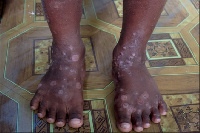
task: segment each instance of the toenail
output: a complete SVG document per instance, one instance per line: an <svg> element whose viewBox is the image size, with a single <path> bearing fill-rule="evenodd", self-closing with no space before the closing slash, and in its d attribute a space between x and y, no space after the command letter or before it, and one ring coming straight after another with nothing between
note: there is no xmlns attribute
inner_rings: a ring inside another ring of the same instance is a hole
<svg viewBox="0 0 200 133"><path fill-rule="evenodd" d="M76 118L72 119L69 121L73 124L80 124L81 122L81 120Z"/></svg>
<svg viewBox="0 0 200 133"><path fill-rule="evenodd" d="M162 119L155 119L155 123L159 123L161 120Z"/></svg>
<svg viewBox="0 0 200 133"><path fill-rule="evenodd" d="M31 106L32 111L33 110L36 110L36 107L35 106Z"/></svg>
<svg viewBox="0 0 200 133"><path fill-rule="evenodd" d="M126 129L130 128L130 124L128 123L123 123L119 125L121 126L119 127Z"/></svg>
<svg viewBox="0 0 200 133"><path fill-rule="evenodd" d="M56 126L61 127L63 127L64 126L64 122L56 122Z"/></svg>
<svg viewBox="0 0 200 133"><path fill-rule="evenodd" d="M166 115L168 113L166 112L162 112L161 115Z"/></svg>
<svg viewBox="0 0 200 133"><path fill-rule="evenodd" d="M38 113L38 117L41 118L43 118L43 114L42 113Z"/></svg>
<svg viewBox="0 0 200 133"><path fill-rule="evenodd" d="M149 128L150 127L150 123L145 123L144 126L144 128Z"/></svg>
<svg viewBox="0 0 200 133"><path fill-rule="evenodd" d="M142 127L136 127L133 129L137 132L139 132L143 131L143 128Z"/></svg>
<svg viewBox="0 0 200 133"><path fill-rule="evenodd" d="M49 119L48 117L47 122L52 123L54 123L54 119L50 118Z"/></svg>

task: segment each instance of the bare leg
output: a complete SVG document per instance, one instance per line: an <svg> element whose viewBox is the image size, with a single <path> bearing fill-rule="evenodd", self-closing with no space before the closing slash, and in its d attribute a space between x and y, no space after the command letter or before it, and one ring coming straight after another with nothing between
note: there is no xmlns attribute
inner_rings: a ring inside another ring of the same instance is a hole
<svg viewBox="0 0 200 133"><path fill-rule="evenodd" d="M83 123L83 101L82 90L83 80L85 73L85 64L84 58L85 50L80 35L80 23L82 11L82 0L42 0L50 30L51 30L53 36L52 55L52 63L49 69L42 79L38 87L38 89L34 97L31 102L31 109L36 110L38 109L38 117L42 118L46 116L49 123L54 123L56 120L56 126L60 127L64 126L66 122L66 117L68 114L69 120L69 126L76 128L80 127Z"/></svg>
<svg viewBox="0 0 200 133"><path fill-rule="evenodd" d="M124 132L130 132L133 127L135 131L139 132L146 128L150 127L150 119L155 123L159 123L161 119L160 120L160 115L166 115L167 109L165 102L164 102L156 84L145 66L146 50L146 45L149 38L152 33L161 13L166 2L166 0L124 0L124 10L123 23L121 35L120 39L118 43L113 52L113 76L115 83L116 88L115 105L115 114L118 128Z"/></svg>

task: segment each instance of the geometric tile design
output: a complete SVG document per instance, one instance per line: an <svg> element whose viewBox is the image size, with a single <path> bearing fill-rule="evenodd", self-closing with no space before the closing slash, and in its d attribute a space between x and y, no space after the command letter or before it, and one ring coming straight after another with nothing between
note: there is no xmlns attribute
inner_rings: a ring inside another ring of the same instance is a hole
<svg viewBox="0 0 200 133"><path fill-rule="evenodd" d="M93 110L92 112L94 127L94 129L97 129L94 131L99 132L109 132L109 127L108 122L106 118L106 113L105 109L100 109L102 110Z"/></svg>
<svg viewBox="0 0 200 133"><path fill-rule="evenodd" d="M50 131L50 127L49 129L50 125L45 119L39 119L37 115L37 114L38 113L34 114L34 125L33 129L34 131L32 132L37 133L45 133Z"/></svg>
<svg viewBox="0 0 200 133"><path fill-rule="evenodd" d="M18 118L18 103L17 103L13 100L6 96L0 92L0 133L9 132L17 132L18 126L17 128Z"/></svg>
<svg viewBox="0 0 200 133"><path fill-rule="evenodd" d="M199 0L190 0L194 6L198 11L199 8Z"/></svg>
<svg viewBox="0 0 200 133"><path fill-rule="evenodd" d="M52 39L36 39L38 40L34 40L34 71L33 69L34 74L45 74L49 67L51 62L51 53ZM82 38L83 42L85 46L86 51L85 55L86 71L89 72L96 71L98 70L97 65L95 59L94 51L93 48L92 43L90 38Z"/></svg>
<svg viewBox="0 0 200 133"><path fill-rule="evenodd" d="M178 57L178 53L176 53L176 47L173 45L171 44L174 43L170 40L162 40L158 41L149 41L147 44L147 54L149 55L149 59L158 59L163 58Z"/></svg>
<svg viewBox="0 0 200 133"><path fill-rule="evenodd" d="M195 65L197 64L188 47L184 40L181 37L179 33L164 33L162 34L152 34L147 44L147 50L146 54L147 56L147 60L151 68L152 67L171 66L193 65Z"/></svg>
<svg viewBox="0 0 200 133"><path fill-rule="evenodd" d="M114 3L118 13L119 17L121 17L122 19L123 15L123 0L114 0Z"/></svg>
<svg viewBox="0 0 200 133"><path fill-rule="evenodd" d="M181 105L175 106L171 106L171 109L173 113L173 115L178 125L180 132L186 132L199 131L200 129L199 123L200 121L199 117L200 113L200 111L199 104L189 104L185 105Z"/></svg>
<svg viewBox="0 0 200 133"><path fill-rule="evenodd" d="M195 39L198 44L199 44L199 23L190 31L192 35Z"/></svg>
<svg viewBox="0 0 200 133"><path fill-rule="evenodd" d="M168 106L168 111L167 116L162 116L163 118L160 124L161 128L161 132L190 132L199 131L199 123L200 119L199 118L200 113L199 102L199 93L192 93L190 94L183 94L167 95L163 95L163 98Z"/></svg>
<svg viewBox="0 0 200 133"><path fill-rule="evenodd" d="M83 109L84 109L83 114L83 125L79 128L76 129L69 127L68 122L68 120L65 126L61 128L56 127L56 125L55 124L51 124L49 125L46 121L46 119L38 119L37 114L34 114L34 132L42 132L40 133L47 132L61 133L66 132L81 132L85 133L90 132L110 132L110 128L108 120L108 115L106 111L106 107L105 103L103 99L94 99L90 100L84 100L84 104Z"/></svg>
<svg viewBox="0 0 200 133"><path fill-rule="evenodd" d="M155 60L149 60L149 64L151 67L155 67L170 66L177 66L186 65L183 59L179 58L181 59L178 58L174 58L176 59L169 59Z"/></svg>
<svg viewBox="0 0 200 133"><path fill-rule="evenodd" d="M45 15L43 10L42 3L41 2L37 2L36 4L35 2L35 20L38 21L46 21ZM82 15L82 19L83 19L87 18L85 16L84 10L83 8Z"/></svg>
<svg viewBox="0 0 200 133"><path fill-rule="evenodd" d="M192 58L192 55L190 51L189 50L189 49L183 40L184 39L179 39L181 38L177 39L173 39L173 41L180 54L182 58Z"/></svg>
<svg viewBox="0 0 200 133"><path fill-rule="evenodd" d="M46 72L48 69L50 65L51 53L50 55L51 51L52 39L47 39L43 40L34 40L34 52L33 52L35 56L34 57L34 74L42 74L46 73Z"/></svg>

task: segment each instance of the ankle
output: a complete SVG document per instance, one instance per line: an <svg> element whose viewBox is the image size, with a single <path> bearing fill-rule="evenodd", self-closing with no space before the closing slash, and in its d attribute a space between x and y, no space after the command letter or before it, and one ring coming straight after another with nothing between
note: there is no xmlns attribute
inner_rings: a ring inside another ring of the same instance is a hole
<svg viewBox="0 0 200 133"><path fill-rule="evenodd" d="M113 53L113 62L117 63L118 64L122 64L126 65L124 64L131 66L136 66L145 65L145 63L146 55L144 51L135 49L133 48L129 48L128 46L118 45L114 48Z"/></svg>

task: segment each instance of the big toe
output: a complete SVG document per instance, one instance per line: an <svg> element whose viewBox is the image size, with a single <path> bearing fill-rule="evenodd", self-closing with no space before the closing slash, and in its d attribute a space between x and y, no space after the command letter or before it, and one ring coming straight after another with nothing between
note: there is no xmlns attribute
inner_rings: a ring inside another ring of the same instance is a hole
<svg viewBox="0 0 200 133"><path fill-rule="evenodd" d="M166 115L167 113L167 106L165 102L163 101L165 100L161 100L161 102L159 102L159 110L161 115Z"/></svg>
<svg viewBox="0 0 200 133"><path fill-rule="evenodd" d="M117 123L117 126L120 131L125 132L130 132L132 129L131 116L129 113L128 115L126 111L121 111L118 109L114 109L116 110L115 115Z"/></svg>
<svg viewBox="0 0 200 133"><path fill-rule="evenodd" d="M122 123L118 124L118 129L123 132L130 132L132 129L132 124L128 123Z"/></svg>
<svg viewBox="0 0 200 133"><path fill-rule="evenodd" d="M78 128L82 126L83 122L82 120L77 118L74 118L69 121L69 126L73 128Z"/></svg>
<svg viewBox="0 0 200 133"><path fill-rule="evenodd" d="M76 108L71 109L69 112L69 126L73 128L78 128L82 126L83 122L83 112L82 114L83 110L81 105L78 106L76 106Z"/></svg>

